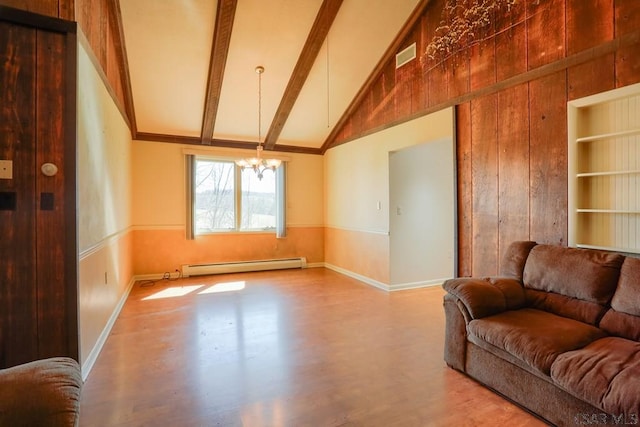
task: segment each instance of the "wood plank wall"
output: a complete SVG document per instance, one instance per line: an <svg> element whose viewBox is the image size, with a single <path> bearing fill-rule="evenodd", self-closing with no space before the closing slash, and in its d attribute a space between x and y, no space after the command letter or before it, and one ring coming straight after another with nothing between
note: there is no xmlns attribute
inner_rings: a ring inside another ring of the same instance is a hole
<svg viewBox="0 0 640 427"><path fill-rule="evenodd" d="M115 0L75 0L76 19L81 32L86 39L86 44L90 51L90 56L116 104L128 123L130 119L126 114L125 85L124 77L126 64L124 64L119 46L121 45L120 34L117 24Z"/></svg>
<svg viewBox="0 0 640 427"><path fill-rule="evenodd" d="M74 20L74 0L0 0L0 5L16 8L43 15L68 20Z"/></svg>
<svg viewBox="0 0 640 427"><path fill-rule="evenodd" d="M16 8L43 15L77 22L80 29L79 40L89 47L91 58L102 77L114 101L128 123L130 119L126 111L124 74L126 65L120 51L121 39L116 17L116 0L0 0L0 5Z"/></svg>
<svg viewBox="0 0 640 427"><path fill-rule="evenodd" d="M488 33L494 35L436 65L424 57L396 71L392 63L385 66L379 78L362 103L340 131L333 144L344 143L384 128L455 104L457 118L459 275L490 275L499 273L501 257L510 241L526 239L561 245L567 245L567 140L566 101L640 81L640 3L636 0L539 0L523 0L516 5L508 15L498 18ZM418 52L424 52L439 21L444 0L434 0L402 46L417 42Z"/></svg>

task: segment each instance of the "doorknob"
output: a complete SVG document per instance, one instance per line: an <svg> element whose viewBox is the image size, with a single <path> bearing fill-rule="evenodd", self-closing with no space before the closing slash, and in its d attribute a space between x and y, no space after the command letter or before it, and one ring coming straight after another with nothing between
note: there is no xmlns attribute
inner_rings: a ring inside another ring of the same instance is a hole
<svg viewBox="0 0 640 427"><path fill-rule="evenodd" d="M58 167L55 164L51 163L45 163L41 166L41 170L44 175L51 177L56 175L58 171Z"/></svg>

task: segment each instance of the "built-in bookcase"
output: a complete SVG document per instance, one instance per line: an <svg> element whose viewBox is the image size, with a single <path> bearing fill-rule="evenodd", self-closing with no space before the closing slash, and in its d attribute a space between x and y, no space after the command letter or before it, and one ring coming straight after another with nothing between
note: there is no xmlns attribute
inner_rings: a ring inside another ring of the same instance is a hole
<svg viewBox="0 0 640 427"><path fill-rule="evenodd" d="M640 83L604 93L572 101L568 103L569 227L569 246L610 250L631 253L640 253Z"/></svg>

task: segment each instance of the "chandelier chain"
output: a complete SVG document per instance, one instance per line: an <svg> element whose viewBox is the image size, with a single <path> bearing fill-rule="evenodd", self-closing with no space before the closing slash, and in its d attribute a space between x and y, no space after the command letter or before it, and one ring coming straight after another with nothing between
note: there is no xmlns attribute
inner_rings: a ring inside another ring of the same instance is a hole
<svg viewBox="0 0 640 427"><path fill-rule="evenodd" d="M262 73L263 71L259 68L256 69L256 70L259 76L258 81L258 144L262 144L261 131L261 116L262 110L261 106L262 102L262 91L261 87Z"/></svg>

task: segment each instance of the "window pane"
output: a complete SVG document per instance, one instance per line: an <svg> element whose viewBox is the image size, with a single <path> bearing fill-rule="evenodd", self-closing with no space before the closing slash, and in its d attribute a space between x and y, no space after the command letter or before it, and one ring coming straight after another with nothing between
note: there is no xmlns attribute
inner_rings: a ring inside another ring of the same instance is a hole
<svg viewBox="0 0 640 427"><path fill-rule="evenodd" d="M241 179L242 183L242 197L241 204L242 208L241 219L241 230L276 228L276 189L275 172L268 170L264 172L262 180L258 178L256 173L251 169L246 169L242 171Z"/></svg>
<svg viewBox="0 0 640 427"><path fill-rule="evenodd" d="M223 230L235 229L235 218L234 163L228 162L201 160L196 160L194 183L195 187L194 222L196 233L204 233Z"/></svg>

